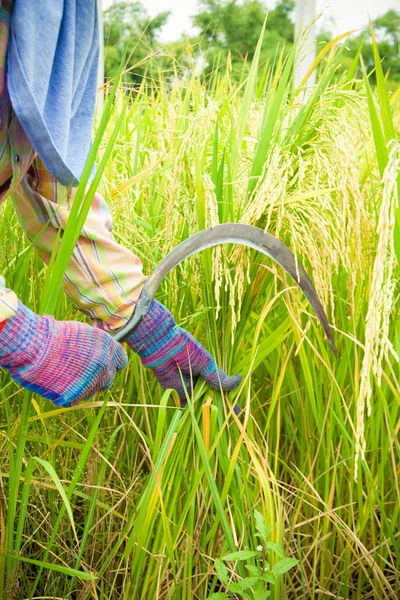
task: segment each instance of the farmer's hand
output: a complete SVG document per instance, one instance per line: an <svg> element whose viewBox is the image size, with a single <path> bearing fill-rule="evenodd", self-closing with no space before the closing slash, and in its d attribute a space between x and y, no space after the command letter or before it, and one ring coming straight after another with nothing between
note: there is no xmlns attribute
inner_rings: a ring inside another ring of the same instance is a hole
<svg viewBox="0 0 400 600"><path fill-rule="evenodd" d="M161 386L165 389L172 388L177 391L183 405L186 398L184 385L187 389L190 396L192 392L191 385L191 374L193 381L193 386L199 376L203 377L211 387L216 389L231 390L237 387L241 380L241 376L229 376L219 368L211 354L187 331L177 326L171 314L162 304L154 300L143 320L126 341L133 350L140 355L143 365L152 369Z"/></svg>
<svg viewBox="0 0 400 600"><path fill-rule="evenodd" d="M106 332L76 321L57 321L49 316L38 316L20 303L16 315L6 321L0 332L0 366L7 370L15 381L27 389L35 392L61 406L69 406L92 396L99 391L109 389L112 385L116 371L123 369L127 363L127 356L122 346L118 343Z"/></svg>

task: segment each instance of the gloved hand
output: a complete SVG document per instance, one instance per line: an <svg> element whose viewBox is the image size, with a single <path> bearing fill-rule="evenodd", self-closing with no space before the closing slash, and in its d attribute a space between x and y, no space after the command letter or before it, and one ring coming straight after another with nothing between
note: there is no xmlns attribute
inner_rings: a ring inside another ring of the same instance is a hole
<svg viewBox="0 0 400 600"><path fill-rule="evenodd" d="M241 375L229 376L219 368L211 354L187 331L177 326L170 312L161 304L154 299L143 320L129 337L125 340L131 348L140 355L143 365L152 369L161 386L165 389L173 388L177 391L183 405L186 400L185 392L180 373L181 370L184 384L191 396L191 373L193 380L193 386L199 376L203 377L211 387L216 389L231 390L237 387L241 380Z"/></svg>
<svg viewBox="0 0 400 600"><path fill-rule="evenodd" d="M70 406L94 395L96 392L109 389L112 385L116 371L123 369L127 363L127 356L122 346L118 343L106 332L76 321L56 321L53 317L37 315L19 302L17 313L6 321L0 331L0 366L9 371L12 378L23 387L51 400L58 406Z"/></svg>

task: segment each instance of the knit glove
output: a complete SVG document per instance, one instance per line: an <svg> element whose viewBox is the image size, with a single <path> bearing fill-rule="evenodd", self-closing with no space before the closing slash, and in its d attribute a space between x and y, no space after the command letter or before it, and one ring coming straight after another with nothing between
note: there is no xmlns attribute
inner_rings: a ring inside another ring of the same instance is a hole
<svg viewBox="0 0 400 600"><path fill-rule="evenodd" d="M57 406L70 406L92 396L97 392L111 388L116 371L123 369L127 363L127 356L122 346L118 343L106 332L75 321L57 321L49 316L38 316L19 302L17 313L6 321L0 331L0 366L7 370L15 381L25 388L53 401Z"/></svg>
<svg viewBox="0 0 400 600"><path fill-rule="evenodd" d="M229 376L219 368L211 354L187 331L177 326L170 312L161 304L154 299L148 311L142 321L134 331L126 340L131 349L138 353L144 366L153 369L154 374L161 385L165 389L174 388L178 393L183 406L186 400L185 386L190 396L192 394L191 379L193 379L193 388L199 376L203 377L211 387L216 389L231 390L237 387L241 380L241 376Z"/></svg>

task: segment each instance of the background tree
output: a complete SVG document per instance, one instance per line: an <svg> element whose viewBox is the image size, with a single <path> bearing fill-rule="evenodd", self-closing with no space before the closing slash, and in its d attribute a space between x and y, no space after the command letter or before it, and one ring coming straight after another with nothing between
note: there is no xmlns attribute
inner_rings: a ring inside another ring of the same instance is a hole
<svg viewBox="0 0 400 600"><path fill-rule="evenodd" d="M373 21L373 28L379 44L379 49L382 62L382 67L388 78L389 87L396 88L400 82L400 11L390 10ZM370 82L376 83L374 68L374 63L373 52L370 29L366 29L365 31L357 35L352 35L345 41L341 64L341 68L339 73L349 69L362 43L362 57L368 74L370 72ZM319 35L318 40L320 46L330 40L332 36L328 30ZM359 76L361 76L361 67L359 70Z"/></svg>
<svg viewBox="0 0 400 600"><path fill-rule="evenodd" d="M379 43L379 48L380 54L383 60L383 68L392 84L400 83L400 11L390 10L383 15L377 18L373 23L374 30ZM372 72L374 67L373 53L370 32L368 31L364 44L362 52L363 59L366 66L367 72ZM355 53L361 42L363 35L359 35L351 40L349 46L351 53Z"/></svg>
<svg viewBox="0 0 400 600"><path fill-rule="evenodd" d="M203 69L205 76L218 65L223 67L229 53L232 61L232 76L239 78L245 73L244 64L250 65L267 11L268 17L261 55L261 70L268 59L272 62L278 51L284 46L289 50L294 38L294 0L279 0L273 9L269 10L262 0L199 0L198 11L192 20L195 27L199 28L199 34L190 38L182 36L178 40L164 44L159 44L159 35L169 16L170 12L163 12L150 19L142 2L115 2L104 14L105 56L105 78L114 77L123 57L127 56L127 70L123 81L137 88L145 75L150 79L157 80L160 72L182 72L196 64ZM400 54L399 50L400 28L400 11L391 10L376 19L373 24L379 43L384 71L388 74L390 84L393 88L400 83ZM364 39L362 55L367 69L374 81L371 37L368 31L349 37L345 42L341 71L347 71ZM319 47L331 39L331 32L323 32L318 37Z"/></svg>
<svg viewBox="0 0 400 600"><path fill-rule="evenodd" d="M170 12L163 12L150 19L147 11L141 2L115 2L104 13L105 78L110 79L114 78L124 57L126 61L126 70L123 77L123 82L135 87L139 86L145 74L151 78L157 78L159 70L162 66L161 59L162 52L157 41L161 30L169 18Z"/></svg>
<svg viewBox="0 0 400 600"><path fill-rule="evenodd" d="M268 12L268 18L261 56L261 64L276 55L277 49L281 48L285 43L290 45L293 41L294 35L294 24L292 18L294 7L294 0L281 0L274 9L268 11L266 6L261 0L245 0L241 2L237 0L200 0L199 5L200 11L193 17L193 24L200 29L199 37L202 41L202 49L205 53L207 66L205 70L210 70L215 64L230 53L232 59L233 73L243 73L243 60L250 62L253 56L265 17Z"/></svg>

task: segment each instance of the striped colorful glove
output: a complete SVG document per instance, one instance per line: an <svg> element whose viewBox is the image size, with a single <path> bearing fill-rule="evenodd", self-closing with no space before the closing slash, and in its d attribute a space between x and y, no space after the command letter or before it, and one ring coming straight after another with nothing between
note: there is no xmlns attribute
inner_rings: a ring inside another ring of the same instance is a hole
<svg viewBox="0 0 400 600"><path fill-rule="evenodd" d="M219 368L211 354L187 331L177 326L170 312L161 304L154 299L143 320L135 330L126 340L131 349L140 355L143 365L152 369L158 381L164 389L174 388L178 393L183 406L186 400L184 385L191 396L191 373L193 381L193 387L199 376L203 377L211 387L216 389L231 390L237 387L241 380L240 376L229 376Z"/></svg>
<svg viewBox="0 0 400 600"><path fill-rule="evenodd" d="M0 335L0 366L7 370L15 381L25 388L37 393L59 406L70 406L94 395L96 392L109 389L112 385L116 371L123 369L127 363L127 356L122 346L118 343L106 332L76 321L57 321L49 316L38 316L19 302L17 313L2 324Z"/></svg>

